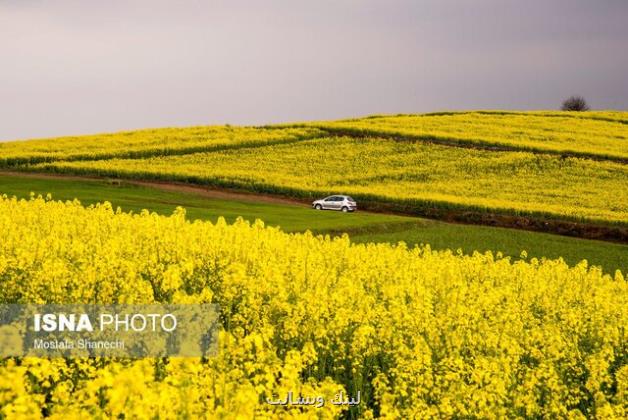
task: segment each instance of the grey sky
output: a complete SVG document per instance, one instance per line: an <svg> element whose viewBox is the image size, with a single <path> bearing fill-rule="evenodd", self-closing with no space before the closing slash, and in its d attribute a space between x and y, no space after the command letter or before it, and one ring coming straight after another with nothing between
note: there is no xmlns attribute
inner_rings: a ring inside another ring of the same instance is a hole
<svg viewBox="0 0 628 420"><path fill-rule="evenodd" d="M211 124L253 124L301 120L342 118L376 113L421 112L449 109L555 109L569 94L583 94L595 109L628 109L628 0L340 0L160 1L86 1L0 0L0 140L98 132L135 128Z"/></svg>

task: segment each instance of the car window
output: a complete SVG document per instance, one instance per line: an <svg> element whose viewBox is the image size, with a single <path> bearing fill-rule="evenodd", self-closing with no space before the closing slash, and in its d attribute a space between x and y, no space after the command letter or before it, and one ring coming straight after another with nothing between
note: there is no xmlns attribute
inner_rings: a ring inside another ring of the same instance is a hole
<svg viewBox="0 0 628 420"><path fill-rule="evenodd" d="M356 201L351 197L349 196L345 197L347 198L347 200L354 202Z"/></svg>
<svg viewBox="0 0 628 420"><path fill-rule="evenodd" d="M336 201L335 199L337 198L334 196L329 196L331 197L327 197L324 201Z"/></svg>

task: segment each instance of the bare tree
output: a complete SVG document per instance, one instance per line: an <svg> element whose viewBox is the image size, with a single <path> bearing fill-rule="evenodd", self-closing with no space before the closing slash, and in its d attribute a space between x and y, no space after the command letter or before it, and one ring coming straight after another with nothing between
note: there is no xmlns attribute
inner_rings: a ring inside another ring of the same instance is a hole
<svg viewBox="0 0 628 420"><path fill-rule="evenodd" d="M564 111L587 111L590 109L585 99L581 96L571 96L562 103L561 109Z"/></svg>

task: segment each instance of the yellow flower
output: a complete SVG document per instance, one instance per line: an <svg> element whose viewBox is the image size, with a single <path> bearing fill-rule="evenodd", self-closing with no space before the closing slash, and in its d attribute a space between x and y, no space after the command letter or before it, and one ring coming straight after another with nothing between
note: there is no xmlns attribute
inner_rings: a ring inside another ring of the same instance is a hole
<svg viewBox="0 0 628 420"><path fill-rule="evenodd" d="M452 252L385 244L355 245L346 236L334 239L307 234L288 234L260 223L188 222L181 210L169 218L146 212L136 215L113 210L109 204L84 207L77 202L64 203L38 198L22 200L0 198L0 301L6 303L152 303L156 302L213 303L220 305L222 326L215 357L128 360L105 358L65 359L7 358L0 360L0 417L13 418L127 417L132 418L334 418L350 415L363 418L512 417L580 418L585 417L625 418L628 395L628 372L626 364L626 327L628 323L628 286L621 271L611 276L583 263L571 268L561 260L512 261L488 252L464 256ZM269 405L267 399L284 399L291 391L295 397L322 397L326 403L320 407ZM356 399L359 392L360 405L331 404L338 395Z"/></svg>

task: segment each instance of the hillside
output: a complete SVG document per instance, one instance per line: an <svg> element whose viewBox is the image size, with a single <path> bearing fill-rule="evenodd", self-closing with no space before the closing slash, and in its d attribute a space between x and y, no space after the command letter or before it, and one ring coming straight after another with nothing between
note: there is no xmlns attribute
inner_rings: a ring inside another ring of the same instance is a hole
<svg viewBox="0 0 628 420"><path fill-rule="evenodd" d="M268 129L248 127L213 126L200 127L151 129L91 135L17 141L9 142L0 142L0 165L7 167L53 161L89 160L113 158L137 158L164 155L173 155L242 147L252 147L319 137L325 132L314 128L300 128Z"/></svg>
<svg viewBox="0 0 628 420"><path fill-rule="evenodd" d="M413 140L468 147L483 148L493 150L509 150L528 151L580 157L628 162L628 113L615 111L601 112L515 112L493 111L434 113L419 115L375 116L365 118L309 124L332 132L356 136L376 136L408 141Z"/></svg>
<svg viewBox="0 0 628 420"><path fill-rule="evenodd" d="M0 163L11 169L142 179L172 180L274 194L305 200L324 194L348 193L360 200L361 207L463 222L517 227L557 232L575 236L628 241L628 113L616 112L563 113L553 112L492 112L491 111L392 116L378 116L352 120L260 127L195 127L187 129L169 128L55 139L0 143Z"/></svg>

